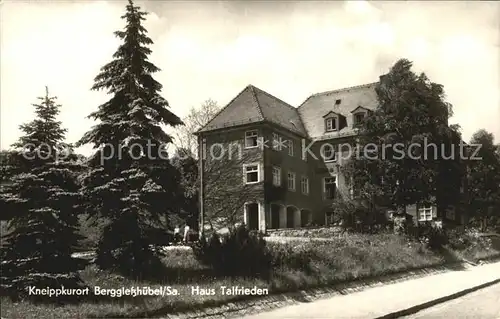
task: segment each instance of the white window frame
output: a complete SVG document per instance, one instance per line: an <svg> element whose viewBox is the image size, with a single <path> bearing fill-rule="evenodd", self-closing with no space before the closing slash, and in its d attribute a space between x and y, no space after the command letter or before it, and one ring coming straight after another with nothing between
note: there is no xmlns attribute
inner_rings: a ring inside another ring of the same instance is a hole
<svg viewBox="0 0 500 319"><path fill-rule="evenodd" d="M394 210L388 210L386 211L387 217L389 220L393 220L394 218L394 214L397 212Z"/></svg>
<svg viewBox="0 0 500 319"><path fill-rule="evenodd" d="M258 147L259 143L259 139L258 130L248 130L250 131L245 131L245 149L255 148ZM249 145L249 143L248 143L252 138L252 141L255 136L255 145Z"/></svg>
<svg viewBox="0 0 500 319"><path fill-rule="evenodd" d="M295 191L296 189L296 176L295 172L293 172L289 171L287 174L287 182L288 190ZM292 184L292 185L290 184L291 182Z"/></svg>
<svg viewBox="0 0 500 319"><path fill-rule="evenodd" d="M334 178L335 182L332 184L335 184L335 188L337 191L338 187L338 176L336 175L331 175L333 176L328 176L323 178L323 192L325 199L329 199L327 200L334 199L335 197L335 193L333 198L328 198L326 197L327 191L326 187L327 183L326 184L327 179L329 179Z"/></svg>
<svg viewBox="0 0 500 319"><path fill-rule="evenodd" d="M302 194L308 195L309 193L309 178L306 176L302 176L301 179L301 188Z"/></svg>
<svg viewBox="0 0 500 319"><path fill-rule="evenodd" d="M260 181L260 163L250 163L246 164L243 164L243 172L244 184L252 184L259 183ZM248 179L248 174L253 172L257 172L257 181L253 181L249 182ZM257 170L247 171L247 167L249 167L250 166L257 166Z"/></svg>
<svg viewBox="0 0 500 319"><path fill-rule="evenodd" d="M282 175L281 172L281 167L275 166L272 167L273 185L276 186L281 186L281 179Z"/></svg>
<svg viewBox="0 0 500 319"><path fill-rule="evenodd" d="M421 221L432 221L433 217L433 207L431 206L419 206L417 211L418 215L418 220Z"/></svg>
<svg viewBox="0 0 500 319"><path fill-rule="evenodd" d="M325 119L325 131L329 132L336 131L337 131L337 118L335 117L329 117Z"/></svg>
<svg viewBox="0 0 500 319"><path fill-rule="evenodd" d="M290 156L294 156L294 144L292 139L289 139L287 144L288 148L288 155Z"/></svg>
<svg viewBox="0 0 500 319"><path fill-rule="evenodd" d="M336 152L334 147L332 147L331 150L332 153L333 151L333 158L329 159L326 158L328 157L323 155L325 155L325 153L324 151L322 155L324 156L324 162L333 162L337 161L337 152ZM328 148L323 148L323 150L325 150ZM328 149L330 149L329 147Z"/></svg>
<svg viewBox="0 0 500 319"><path fill-rule="evenodd" d="M277 151L281 151L282 149L282 138L279 134L275 133L273 133L272 143L272 148Z"/></svg>

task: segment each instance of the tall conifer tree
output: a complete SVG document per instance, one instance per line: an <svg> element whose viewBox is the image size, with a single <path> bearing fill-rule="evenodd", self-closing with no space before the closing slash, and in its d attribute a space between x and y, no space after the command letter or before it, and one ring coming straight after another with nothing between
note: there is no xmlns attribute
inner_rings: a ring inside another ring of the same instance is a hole
<svg viewBox="0 0 500 319"><path fill-rule="evenodd" d="M177 209L178 187L174 181L175 170L170 164L164 151L164 146L171 141L171 137L163 131L161 125L175 126L182 124L181 120L168 109L169 103L159 94L163 86L153 78L152 74L160 69L147 60L152 51L147 47L153 43L142 23L145 19L146 13L130 1L122 18L127 22L123 31L116 31L115 35L123 41L113 56L113 60L102 67L100 72L96 77L92 90L105 90L112 96L110 100L101 105L96 112L91 113L89 117L100 122L84 135L77 145L92 143L97 151L89 161L90 169L84 179L84 193L89 201L89 212L106 218L111 221L105 228L98 244L96 263L102 268L123 271L132 276L141 275L159 260L151 234L160 228L164 228L162 216Z"/></svg>
<svg viewBox="0 0 500 319"><path fill-rule="evenodd" d="M9 183L0 189L0 205L4 214L11 217L8 222L8 232L2 236L1 256L2 260L2 288L12 292L16 295L25 295L29 286L40 288L78 287L82 284L77 271L85 265L80 260L70 257L80 238L78 234L78 209L80 202L79 187L74 174L76 164L70 161L72 154L71 149L63 142L66 131L56 119L61 105L56 104L56 97L50 97L47 88L45 97L40 97L41 103L34 104L36 117L32 122L19 126L24 135L14 145L18 170L15 175L9 177Z"/></svg>

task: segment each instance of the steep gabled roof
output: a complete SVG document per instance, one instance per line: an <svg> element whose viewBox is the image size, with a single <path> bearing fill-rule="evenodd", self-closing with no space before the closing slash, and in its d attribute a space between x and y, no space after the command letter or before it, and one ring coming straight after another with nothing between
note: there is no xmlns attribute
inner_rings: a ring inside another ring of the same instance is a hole
<svg viewBox="0 0 500 319"><path fill-rule="evenodd" d="M306 136L306 132L297 110L285 102L258 88L252 85L249 85L242 91L205 125L198 133L210 131L226 127L231 127L245 124L262 122L265 121L273 123L283 127L300 135Z"/></svg>
<svg viewBox="0 0 500 319"><path fill-rule="evenodd" d="M328 112L327 114L323 115L323 118L325 118L331 114L338 115L342 116L342 114L332 111Z"/></svg>
<svg viewBox="0 0 500 319"><path fill-rule="evenodd" d="M372 111L372 110L362 106L359 106L357 107L349 113L353 113L361 109L362 110Z"/></svg>
<svg viewBox="0 0 500 319"><path fill-rule="evenodd" d="M303 124L298 112L297 108L293 107L287 103L256 87L252 87L265 120L281 126L289 130L304 136L306 136L306 132Z"/></svg>
<svg viewBox="0 0 500 319"><path fill-rule="evenodd" d="M351 135L356 133L353 127L351 112L358 108L360 105L369 110L375 110L378 104L377 96L375 91L375 87L378 82L368 84L315 94L306 99L298 109L301 118L308 134L312 138L327 137L326 135L333 137ZM338 131L325 134L323 116L330 112L334 112L343 116L347 119L347 126ZM337 99L341 101L340 104L336 104Z"/></svg>
<svg viewBox="0 0 500 319"><path fill-rule="evenodd" d="M201 128L198 132L205 132L221 128L235 126L250 123L260 122L264 120L261 110L259 106L252 86L248 85L210 120L205 126Z"/></svg>

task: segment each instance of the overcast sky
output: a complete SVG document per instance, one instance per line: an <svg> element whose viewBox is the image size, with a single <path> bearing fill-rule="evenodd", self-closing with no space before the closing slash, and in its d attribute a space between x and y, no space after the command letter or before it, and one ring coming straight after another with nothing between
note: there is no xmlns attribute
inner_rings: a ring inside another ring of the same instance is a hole
<svg viewBox="0 0 500 319"><path fill-rule="evenodd" d="M210 97L224 106L248 84L253 84L296 107L314 93L373 82L401 57L412 59L416 71L423 71L434 81L443 84L456 113L450 122L462 125L464 138L468 141L475 130L484 128L494 133L498 143L500 139L500 33L500 4L493 2L354 2L329 1L325 2L245 1L218 2L172 1L136 1L150 13L146 26L153 41L151 61L163 70L155 76L164 86L163 94L177 115L183 116L191 106L197 106ZM118 44L112 32L123 27L122 16L126 3L119 1L21 1L5 0L1 6L1 139L0 148L7 148L21 135L17 127L33 118L33 104L43 93L46 84L63 106L60 118L68 129L67 142L75 142L91 127L92 122L84 118L108 98L104 93L89 91L100 67L109 61ZM79 150L87 155L90 148Z"/></svg>

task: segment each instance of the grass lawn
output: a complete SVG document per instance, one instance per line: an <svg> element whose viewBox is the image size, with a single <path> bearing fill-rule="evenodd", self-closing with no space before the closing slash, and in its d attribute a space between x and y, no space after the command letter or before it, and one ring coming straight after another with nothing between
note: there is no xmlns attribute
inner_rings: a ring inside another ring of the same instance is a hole
<svg viewBox="0 0 500 319"><path fill-rule="evenodd" d="M14 303L6 298L2 298L1 316L8 318L54 318L123 317L147 317L185 310L193 310L197 307L216 305L242 298L237 296L224 295L220 293L220 286L238 286L268 288L270 293L274 293L325 286L347 281L374 276L384 275L411 269L420 268L442 264L450 260L441 254L429 250L419 243L410 243L405 239L392 234L380 234L376 235L351 235L339 238L333 242L309 242L267 243L276 259L270 280L265 280L252 278L231 278L214 276L211 269L198 263L191 250L170 250L164 261L168 269L163 279L153 283L139 280L135 281L113 274L96 269L92 264L82 271L82 278L90 287L113 288L144 286L154 287L169 286L178 290L178 294L164 297L150 296L107 298L98 303L85 302L75 305L37 305L27 302ZM452 255L461 257L466 256L470 259L487 257L499 253L497 249L492 249L487 246L475 245L459 252L452 250ZM191 287L216 288L216 294L212 296L191 294Z"/></svg>

